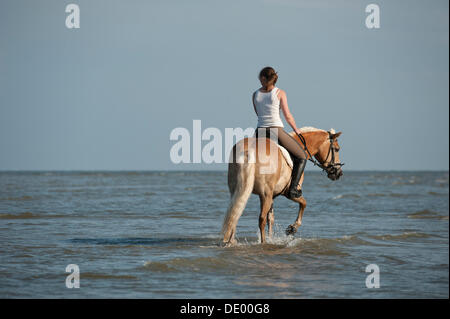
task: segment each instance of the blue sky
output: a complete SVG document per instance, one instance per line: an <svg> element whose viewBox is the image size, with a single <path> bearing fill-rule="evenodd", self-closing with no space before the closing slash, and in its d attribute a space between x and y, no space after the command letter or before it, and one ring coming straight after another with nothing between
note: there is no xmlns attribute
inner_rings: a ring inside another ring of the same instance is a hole
<svg viewBox="0 0 450 319"><path fill-rule="evenodd" d="M169 139L170 132L177 127L192 129L192 120L201 119L203 128L255 127L256 119L251 102L251 93L259 87L257 75L262 66L272 65L279 73L278 86L286 91L290 108L299 126L310 126L341 131L341 156L347 170L449 170L449 80L448 1L360 1L352 0L296 1L292 0L202 1L112 1L2 0L0 4L0 170L73 170L227 169L225 164L173 164L168 154L174 142ZM81 11L81 29L66 29L65 6L70 3L78 4ZM370 2L380 5L381 29L367 29L365 8Z"/></svg>

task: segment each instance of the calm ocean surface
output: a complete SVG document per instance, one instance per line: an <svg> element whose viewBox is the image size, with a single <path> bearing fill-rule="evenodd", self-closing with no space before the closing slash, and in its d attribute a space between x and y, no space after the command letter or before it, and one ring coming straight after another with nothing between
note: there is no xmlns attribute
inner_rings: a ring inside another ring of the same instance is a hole
<svg viewBox="0 0 450 319"><path fill-rule="evenodd" d="M274 239L264 245L258 245L258 223L259 199L255 194L251 196L237 229L238 246L229 248L219 247L221 225L229 200L226 172L186 172L0 172L0 298L294 298L449 298L449 172L346 172L341 180L333 182L320 173L307 171L304 186L304 195L308 203L299 232L293 237L285 237L284 230L297 217L297 204L278 196L274 205L276 230ZM80 289L68 289L65 285L67 264L78 264L80 271ZM380 270L380 289L366 289L366 266L370 264L377 264Z"/></svg>

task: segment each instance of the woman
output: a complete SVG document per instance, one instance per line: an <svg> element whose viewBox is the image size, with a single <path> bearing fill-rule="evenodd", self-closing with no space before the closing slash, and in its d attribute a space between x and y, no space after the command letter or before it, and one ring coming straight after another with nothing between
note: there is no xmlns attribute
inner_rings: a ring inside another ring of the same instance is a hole
<svg viewBox="0 0 450 319"><path fill-rule="evenodd" d="M278 143L288 150L293 160L293 167L290 187L288 193L288 198L296 198L302 195L302 191L297 189L298 184L305 167L307 161L307 157L305 152L298 142L283 129L284 125L280 117L280 107L287 122L298 135L300 131L296 126L294 118L289 110L285 91L275 87L278 77L278 75L272 67L265 67L260 72L259 77L262 87L254 92L252 98L255 111L258 117L258 122L256 132L258 138L258 131L261 136L264 132L266 137L269 137L270 131L275 131Z"/></svg>

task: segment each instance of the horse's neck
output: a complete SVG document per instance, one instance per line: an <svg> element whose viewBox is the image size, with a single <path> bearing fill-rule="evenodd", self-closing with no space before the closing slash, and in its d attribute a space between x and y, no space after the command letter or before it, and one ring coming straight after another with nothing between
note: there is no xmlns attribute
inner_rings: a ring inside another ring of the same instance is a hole
<svg viewBox="0 0 450 319"><path fill-rule="evenodd" d="M305 139L307 146L308 150L311 154L313 156L317 154L321 145L326 141L328 135L327 132L323 131L317 131L315 132L310 132L302 133L302 134ZM297 141L301 141L297 135ZM299 142L301 143L299 144L303 146L303 143Z"/></svg>

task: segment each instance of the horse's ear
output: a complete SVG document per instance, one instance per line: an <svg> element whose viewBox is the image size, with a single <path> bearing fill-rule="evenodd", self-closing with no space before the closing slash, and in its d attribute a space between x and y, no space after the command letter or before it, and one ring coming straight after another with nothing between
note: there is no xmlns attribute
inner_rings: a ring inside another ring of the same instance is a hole
<svg viewBox="0 0 450 319"><path fill-rule="evenodd" d="M342 133L343 132L339 132L337 133L336 133L332 135L333 139L337 139Z"/></svg>

